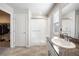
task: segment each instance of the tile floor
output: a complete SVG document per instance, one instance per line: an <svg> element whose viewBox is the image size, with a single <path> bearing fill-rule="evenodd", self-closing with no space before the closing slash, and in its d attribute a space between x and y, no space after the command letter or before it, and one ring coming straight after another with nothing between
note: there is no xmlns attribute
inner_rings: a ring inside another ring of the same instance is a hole
<svg viewBox="0 0 79 59"><path fill-rule="evenodd" d="M44 46L35 46L28 48L0 48L0 56L47 56L48 54L48 50L47 45L42 45Z"/></svg>

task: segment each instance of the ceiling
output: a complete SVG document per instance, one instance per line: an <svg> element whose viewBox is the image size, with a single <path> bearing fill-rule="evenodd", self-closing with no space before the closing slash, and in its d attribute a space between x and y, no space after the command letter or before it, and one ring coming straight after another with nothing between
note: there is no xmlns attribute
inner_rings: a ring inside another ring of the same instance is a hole
<svg viewBox="0 0 79 59"><path fill-rule="evenodd" d="M15 9L19 10L18 11L26 9L29 9L32 13L32 15L38 16L36 15L41 16L39 15L44 16L46 16L52 7L53 7L54 3L8 3L8 5L9 5Z"/></svg>
<svg viewBox="0 0 79 59"><path fill-rule="evenodd" d="M66 5L62 10L62 15L65 15L72 11L76 11L74 10L79 11L79 3L70 3Z"/></svg>

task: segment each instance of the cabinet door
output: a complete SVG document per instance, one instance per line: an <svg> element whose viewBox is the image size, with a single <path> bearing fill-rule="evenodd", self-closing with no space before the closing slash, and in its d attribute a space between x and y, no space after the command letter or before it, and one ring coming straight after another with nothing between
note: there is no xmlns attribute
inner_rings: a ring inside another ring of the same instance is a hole
<svg viewBox="0 0 79 59"><path fill-rule="evenodd" d="M25 38L26 33L25 26L25 16L27 15L23 14L16 14L15 27L15 46L26 46L26 38L25 40L26 36Z"/></svg>
<svg viewBox="0 0 79 59"><path fill-rule="evenodd" d="M55 48L54 48L52 43L48 41L51 39L49 39L47 40L48 48L48 55L51 56L58 56L57 52L55 50Z"/></svg>

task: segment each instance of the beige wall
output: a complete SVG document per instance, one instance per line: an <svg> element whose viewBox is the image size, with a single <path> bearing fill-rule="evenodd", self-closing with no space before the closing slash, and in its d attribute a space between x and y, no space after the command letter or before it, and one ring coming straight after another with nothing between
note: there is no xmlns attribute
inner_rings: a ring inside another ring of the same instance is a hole
<svg viewBox="0 0 79 59"><path fill-rule="evenodd" d="M10 15L7 13L0 10L0 23L10 23Z"/></svg>

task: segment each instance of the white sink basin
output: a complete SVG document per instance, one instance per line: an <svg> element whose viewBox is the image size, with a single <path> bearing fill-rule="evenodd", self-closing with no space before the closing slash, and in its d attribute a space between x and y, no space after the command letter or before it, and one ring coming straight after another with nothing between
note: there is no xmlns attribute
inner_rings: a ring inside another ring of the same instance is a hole
<svg viewBox="0 0 79 59"><path fill-rule="evenodd" d="M58 37L54 37L52 40L53 43L58 46L65 48L75 48L76 46L73 42L69 42L64 39Z"/></svg>

